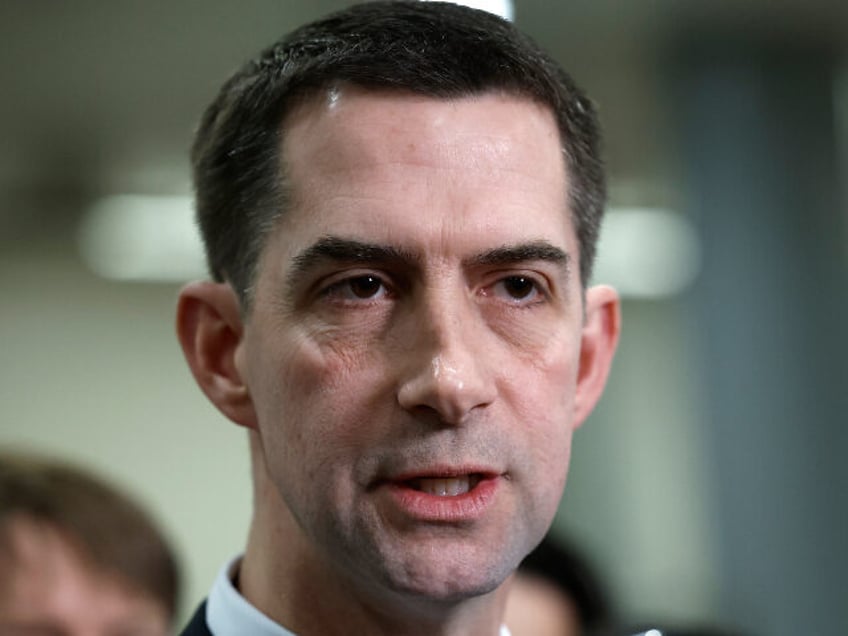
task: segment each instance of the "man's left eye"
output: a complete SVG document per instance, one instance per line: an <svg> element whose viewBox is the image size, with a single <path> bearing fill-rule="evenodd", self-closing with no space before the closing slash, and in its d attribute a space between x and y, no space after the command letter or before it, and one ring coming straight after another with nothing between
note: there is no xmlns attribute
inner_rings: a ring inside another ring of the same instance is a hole
<svg viewBox="0 0 848 636"><path fill-rule="evenodd" d="M363 299L373 298L383 290L383 284L381 280L374 276L368 275L351 279L348 284L351 292L355 297Z"/></svg>

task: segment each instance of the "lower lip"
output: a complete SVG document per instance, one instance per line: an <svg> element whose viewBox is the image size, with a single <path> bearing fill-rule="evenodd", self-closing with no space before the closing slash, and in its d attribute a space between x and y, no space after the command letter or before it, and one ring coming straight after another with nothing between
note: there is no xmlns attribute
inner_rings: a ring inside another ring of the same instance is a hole
<svg viewBox="0 0 848 636"><path fill-rule="evenodd" d="M464 494L452 496L439 496L416 490L403 483L393 482L386 484L383 490L391 498L393 505L408 517L417 520L431 522L456 523L478 520L493 503L500 481L498 477L482 478L472 490Z"/></svg>

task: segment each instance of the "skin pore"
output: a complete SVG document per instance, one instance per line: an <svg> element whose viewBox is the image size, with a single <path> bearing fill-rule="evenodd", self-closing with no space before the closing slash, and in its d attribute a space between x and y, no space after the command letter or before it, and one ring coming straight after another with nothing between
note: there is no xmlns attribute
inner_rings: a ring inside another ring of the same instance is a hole
<svg viewBox="0 0 848 636"><path fill-rule="evenodd" d="M235 295L227 284L197 283L182 291L178 323L183 347L196 378L208 396L228 417L251 430L256 510L238 581L241 593L264 613L298 634L497 634L505 598L504 580L547 531L564 487L573 431L585 419L602 391L618 332L618 299L610 288L581 289L577 243L567 207L567 186L558 130L550 111L528 100L494 93L449 100L348 88L305 103L287 117L283 158L291 188L291 204L262 251L251 310L243 317Z"/></svg>

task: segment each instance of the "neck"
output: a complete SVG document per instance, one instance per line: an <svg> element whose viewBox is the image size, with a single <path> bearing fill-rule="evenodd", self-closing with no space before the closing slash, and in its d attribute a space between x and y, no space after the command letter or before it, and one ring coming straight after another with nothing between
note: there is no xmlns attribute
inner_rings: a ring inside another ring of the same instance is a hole
<svg viewBox="0 0 848 636"><path fill-rule="evenodd" d="M269 617L299 636L363 633L376 635L433 636L498 636L506 600L507 584L487 594L459 600L446 601L417 598L379 586L372 581L358 579L316 548L303 533L265 474L254 463L255 511L250 530L246 552L240 568L238 583L241 594L253 605Z"/></svg>

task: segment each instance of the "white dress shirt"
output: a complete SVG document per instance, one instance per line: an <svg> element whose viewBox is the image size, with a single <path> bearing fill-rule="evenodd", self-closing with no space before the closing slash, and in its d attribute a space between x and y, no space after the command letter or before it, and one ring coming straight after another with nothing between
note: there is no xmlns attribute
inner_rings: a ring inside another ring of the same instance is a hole
<svg viewBox="0 0 848 636"><path fill-rule="evenodd" d="M296 636L268 617L248 602L236 589L233 583L233 576L241 560L240 556L233 559L220 570L207 600L206 609L206 621L213 636L243 636L247 634L254 636Z"/></svg>

